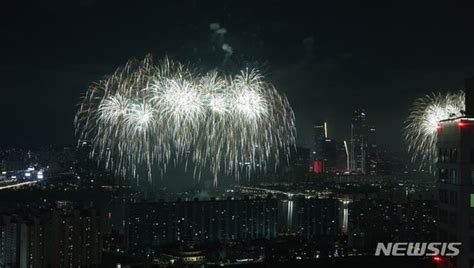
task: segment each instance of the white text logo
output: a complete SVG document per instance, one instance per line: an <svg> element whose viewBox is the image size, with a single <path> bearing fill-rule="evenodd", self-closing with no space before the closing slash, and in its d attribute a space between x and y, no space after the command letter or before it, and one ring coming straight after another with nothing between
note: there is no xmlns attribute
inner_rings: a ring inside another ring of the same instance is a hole
<svg viewBox="0 0 474 268"><path fill-rule="evenodd" d="M379 242L376 247L375 256L441 256L455 256L459 255L461 243L459 242L397 242L393 242L385 243Z"/></svg>

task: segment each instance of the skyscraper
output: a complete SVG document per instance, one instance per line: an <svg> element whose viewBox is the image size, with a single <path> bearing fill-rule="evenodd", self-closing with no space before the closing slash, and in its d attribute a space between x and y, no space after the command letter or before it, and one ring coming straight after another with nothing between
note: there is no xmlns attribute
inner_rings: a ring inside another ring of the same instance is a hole
<svg viewBox="0 0 474 268"><path fill-rule="evenodd" d="M439 198L438 205L438 222L439 226L438 235L438 240L444 242L461 242L460 255L452 262L456 262L454 267L465 268L474 266L474 98L474 79L470 79L466 81L466 116L446 120L439 122L438 131L438 161L437 165Z"/></svg>
<svg viewBox="0 0 474 268"><path fill-rule="evenodd" d="M347 157L346 150L344 142L339 142L329 136L328 131L328 122L320 123L314 125L314 141L312 149L312 169L314 174L324 173L331 172L336 172L347 169Z"/></svg>
<svg viewBox="0 0 474 268"><path fill-rule="evenodd" d="M367 134L366 155L366 162L365 160L366 172L368 174L373 175L377 174L378 156L376 138L376 130L375 126L369 126L367 130Z"/></svg>
<svg viewBox="0 0 474 268"><path fill-rule="evenodd" d="M327 138L324 140L323 147L323 165L325 173L327 171L332 172L336 169L337 165L337 141L333 139Z"/></svg>
<svg viewBox="0 0 474 268"><path fill-rule="evenodd" d="M356 109L353 113L351 124L350 157L351 170L355 172L366 173L366 162L367 128L367 121L366 114L364 109Z"/></svg>
<svg viewBox="0 0 474 268"><path fill-rule="evenodd" d="M324 143L326 136L325 134L326 132L325 128L326 124L321 122L314 125L314 130L313 128L314 133L313 150L312 154L313 156L313 160L319 160L323 159L323 151Z"/></svg>
<svg viewBox="0 0 474 268"><path fill-rule="evenodd" d="M351 122L350 158L350 169L354 172L365 174L375 175L377 172L377 155L376 132L375 126L369 125L367 121L367 116L364 109L357 109L354 110Z"/></svg>
<svg viewBox="0 0 474 268"><path fill-rule="evenodd" d="M326 123L318 122L318 123L314 125L314 141L312 151L312 165L313 173L318 174L322 173L324 168L324 151L326 134L327 132L326 127Z"/></svg>

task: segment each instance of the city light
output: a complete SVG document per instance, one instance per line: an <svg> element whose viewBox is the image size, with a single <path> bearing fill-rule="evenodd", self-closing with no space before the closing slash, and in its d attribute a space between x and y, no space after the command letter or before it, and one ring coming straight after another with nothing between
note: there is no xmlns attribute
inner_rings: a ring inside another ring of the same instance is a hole
<svg viewBox="0 0 474 268"><path fill-rule="evenodd" d="M328 123L324 122L324 133L326 140L328 137L328 129L327 124Z"/></svg>
<svg viewBox="0 0 474 268"><path fill-rule="evenodd" d="M344 140L343 142L346 156L346 169L349 170L350 170L350 162L349 151L347 141Z"/></svg>
<svg viewBox="0 0 474 268"><path fill-rule="evenodd" d="M376 1L370 3L323 1L119 1L75 0L71 1L37 1L31 6L22 1L5 1L0 30L3 40L0 145L0 267L217 267L238 268L261 267L329 267L474 268L474 68L472 48L474 3Z"/></svg>
<svg viewBox="0 0 474 268"><path fill-rule="evenodd" d="M468 118L464 119L465 118L461 119L460 120L457 124L460 128L462 128L474 125L472 122L473 121L468 120Z"/></svg>

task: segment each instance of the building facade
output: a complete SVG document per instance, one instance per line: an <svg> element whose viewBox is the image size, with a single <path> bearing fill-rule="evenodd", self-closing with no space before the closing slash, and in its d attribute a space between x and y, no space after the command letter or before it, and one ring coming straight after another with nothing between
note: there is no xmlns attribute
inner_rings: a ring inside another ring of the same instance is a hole
<svg viewBox="0 0 474 268"><path fill-rule="evenodd" d="M448 120L441 122L438 131L438 161L437 165L439 198L438 209L438 220L439 228L438 237L440 241L453 242L462 242L461 255L455 261L458 267L474 267L474 118L460 118L458 119Z"/></svg>
<svg viewBox="0 0 474 268"><path fill-rule="evenodd" d="M351 122L350 156L350 170L357 173L375 175L377 172L377 160L376 127L368 125L366 112L363 108L354 110Z"/></svg>
<svg viewBox="0 0 474 268"><path fill-rule="evenodd" d="M340 204L339 200L330 198L326 199L310 198L305 198L303 197L294 199L293 218L293 228L298 235L304 239L309 240L317 240L326 239L330 241L335 241L336 237L340 234L339 221L339 212Z"/></svg>
<svg viewBox="0 0 474 268"><path fill-rule="evenodd" d="M195 201L187 202L180 201L174 202L159 202L130 204L130 215L128 225L128 246L131 253L142 254L146 251L177 242L187 240L205 243L213 242L244 241L260 239L271 239L276 237L278 217L277 213L278 207L278 200L273 198L257 198L253 199L234 200L230 199L224 200Z"/></svg>
<svg viewBox="0 0 474 268"><path fill-rule="evenodd" d="M100 229L100 220L95 210L81 210L65 211L57 209L37 211L24 214L2 215L0 221L0 267L89 267L97 267L101 263L102 245L102 237Z"/></svg>
<svg viewBox="0 0 474 268"><path fill-rule="evenodd" d="M365 173L366 147L367 140L366 136L367 120L365 110L361 109L358 109L353 112L351 123L351 141L350 139L351 147L350 153L351 155L351 170L356 172Z"/></svg>
<svg viewBox="0 0 474 268"><path fill-rule="evenodd" d="M438 208L438 240L445 242L461 242L460 255L452 260L456 267L463 268L474 267L474 97L474 80L470 79L466 81L466 112L466 117L455 118L439 122L437 129L438 133L438 157L437 168L439 197Z"/></svg>

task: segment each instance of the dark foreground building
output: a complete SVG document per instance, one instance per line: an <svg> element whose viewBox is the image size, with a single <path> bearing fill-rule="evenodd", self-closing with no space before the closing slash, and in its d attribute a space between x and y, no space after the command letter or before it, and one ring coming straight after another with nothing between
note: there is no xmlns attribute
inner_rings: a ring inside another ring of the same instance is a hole
<svg viewBox="0 0 474 268"><path fill-rule="evenodd" d="M451 261L456 267L463 268L474 267L474 79L466 80L466 116L442 121L438 126L438 161L437 166L438 170L439 206L438 216L439 222L438 240L444 242L461 242L460 255Z"/></svg>
<svg viewBox="0 0 474 268"><path fill-rule="evenodd" d="M155 202L130 204L130 215L128 225L128 245L130 252L140 255L162 246L189 239L200 243L225 242L236 240L240 241L275 238L277 233L277 218L278 200L273 198L233 200L233 199L184 202L180 201L174 202Z"/></svg>
<svg viewBox="0 0 474 268"><path fill-rule="evenodd" d="M96 210L91 209L83 210L76 209L72 210L51 209L49 210L27 211L23 213L6 214L0 215L0 267L94 267L98 267L101 261L102 247L102 237L100 229L100 219Z"/></svg>

